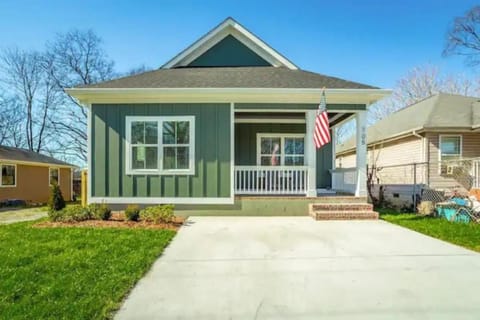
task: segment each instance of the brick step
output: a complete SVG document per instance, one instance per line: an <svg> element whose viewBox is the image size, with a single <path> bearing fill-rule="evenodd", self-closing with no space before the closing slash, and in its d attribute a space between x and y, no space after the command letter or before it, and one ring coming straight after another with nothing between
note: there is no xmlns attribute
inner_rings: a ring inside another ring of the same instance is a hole
<svg viewBox="0 0 480 320"><path fill-rule="evenodd" d="M378 219L378 213L373 211L344 211L340 212L330 211L317 211L310 215L316 220L374 220Z"/></svg>
<svg viewBox="0 0 480 320"><path fill-rule="evenodd" d="M314 212L319 211L332 211L336 212L345 211L372 211L373 209L373 205L368 203L314 203L310 205L309 210Z"/></svg>
<svg viewBox="0 0 480 320"><path fill-rule="evenodd" d="M332 203L337 204L342 203L340 204L353 203L367 203L367 197L344 196L323 196L321 197L317 197L315 200L315 204L324 203Z"/></svg>

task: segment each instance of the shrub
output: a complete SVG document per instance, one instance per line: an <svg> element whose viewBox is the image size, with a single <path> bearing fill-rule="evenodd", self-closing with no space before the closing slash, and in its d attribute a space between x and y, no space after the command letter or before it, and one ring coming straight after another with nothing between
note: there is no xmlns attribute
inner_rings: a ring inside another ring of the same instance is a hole
<svg viewBox="0 0 480 320"><path fill-rule="evenodd" d="M88 206L88 210L89 210L92 217L96 219L105 220L109 220L111 216L111 209L105 204L91 204Z"/></svg>
<svg viewBox="0 0 480 320"><path fill-rule="evenodd" d="M59 184L55 184L51 186L50 190L50 194L48 202L48 206L51 212L52 211L57 211L61 210L66 207L65 206L65 201L61 192L60 187L57 185Z"/></svg>
<svg viewBox="0 0 480 320"><path fill-rule="evenodd" d="M87 220L92 218L89 208L85 208L80 205L73 205L60 210L55 211L51 209L48 214L51 220L57 222L75 222Z"/></svg>
<svg viewBox="0 0 480 320"><path fill-rule="evenodd" d="M174 216L174 206L172 205L157 205L159 206L155 206L147 207L140 211L140 215L143 221L144 220L148 221L152 221L155 223L165 222L166 223L171 221Z"/></svg>
<svg viewBox="0 0 480 320"><path fill-rule="evenodd" d="M132 221L138 221L140 217L140 208L136 205L128 205L125 211L125 215L127 220Z"/></svg>

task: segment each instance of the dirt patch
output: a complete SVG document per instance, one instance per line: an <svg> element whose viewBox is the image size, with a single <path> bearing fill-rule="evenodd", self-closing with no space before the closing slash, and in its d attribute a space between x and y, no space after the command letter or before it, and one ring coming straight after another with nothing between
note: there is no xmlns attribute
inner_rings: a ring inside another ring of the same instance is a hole
<svg viewBox="0 0 480 320"><path fill-rule="evenodd" d="M75 222L52 222L48 221L35 224L34 227L43 228L68 227L83 227L106 228L128 228L133 229L137 228L146 229L159 229L178 230L183 224L186 218L180 217L174 217L173 221L168 223L155 223L152 221L127 221L122 213L113 213L111 219L106 221L102 220L90 220Z"/></svg>

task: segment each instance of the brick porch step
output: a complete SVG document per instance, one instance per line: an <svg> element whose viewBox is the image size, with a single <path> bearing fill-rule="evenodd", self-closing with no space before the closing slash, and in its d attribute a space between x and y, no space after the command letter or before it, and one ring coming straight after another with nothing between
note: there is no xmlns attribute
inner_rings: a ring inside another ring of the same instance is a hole
<svg viewBox="0 0 480 320"><path fill-rule="evenodd" d="M378 213L373 210L373 206L370 204L365 202L359 203L340 203L313 203L309 205L309 215L316 220L355 220L378 219Z"/></svg>

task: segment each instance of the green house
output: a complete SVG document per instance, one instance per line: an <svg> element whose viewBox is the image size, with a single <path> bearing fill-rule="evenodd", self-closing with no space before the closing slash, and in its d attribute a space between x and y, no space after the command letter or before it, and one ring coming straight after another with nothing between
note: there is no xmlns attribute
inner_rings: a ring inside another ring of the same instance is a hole
<svg viewBox="0 0 480 320"><path fill-rule="evenodd" d="M89 202L101 202L113 204L155 204L159 203L225 205L233 204L237 196L301 197L310 198L340 191L358 196L366 196L366 152L365 135L367 107L391 92L371 86L307 71L301 69L233 19L228 18L162 66L156 70L87 86L68 89L68 93L88 107L88 162ZM357 121L356 170L343 171L334 167L335 128L352 117ZM319 149L315 148L313 140L314 124L323 88L325 92L332 142Z"/></svg>

